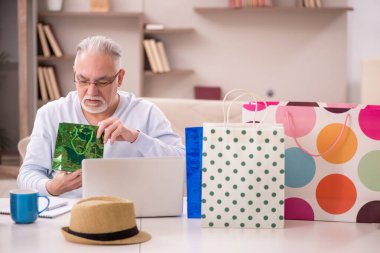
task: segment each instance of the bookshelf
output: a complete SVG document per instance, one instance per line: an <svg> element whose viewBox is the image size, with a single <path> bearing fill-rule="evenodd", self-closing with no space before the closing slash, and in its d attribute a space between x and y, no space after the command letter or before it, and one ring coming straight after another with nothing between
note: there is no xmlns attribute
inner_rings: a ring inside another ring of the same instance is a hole
<svg viewBox="0 0 380 253"><path fill-rule="evenodd" d="M271 7L249 8L240 8L218 7L196 7L195 6L194 11L200 13L213 13L236 12L245 12L260 13L265 12L263 13L270 12L304 12L319 13L344 12L349 11L353 11L353 8L349 7L327 7L315 8L293 7L278 7L274 6L276 7Z"/></svg>
<svg viewBox="0 0 380 253"><path fill-rule="evenodd" d="M178 76L182 75L186 75L193 74L194 72L193 70L189 69L172 69L168 72L160 73L154 73L151 71L144 71L144 75L147 77L153 77L159 75L170 75L174 76L178 75Z"/></svg>
<svg viewBox="0 0 380 253"><path fill-rule="evenodd" d="M127 70L127 75L122 88L133 92L140 96L192 98L194 85L216 85L221 87L224 92L235 87L253 90L258 94L264 95L270 89L276 93L272 99L285 100L329 100L344 103L346 76L346 13L353 10L351 7L340 7L306 8L287 6L276 6L268 8L244 9L233 9L221 6L210 6L217 2L221 5L226 5L228 1L148 0L111 0L111 11L107 13L93 13L89 11L85 1L65 0L63 12L46 12L38 7L39 0L18 0L25 16L20 16L19 34L20 42L20 78L19 82L20 118L20 137L30 134L37 106L37 64L49 64L56 67L63 96L72 89L72 65L74 58L76 44L86 36L100 34L111 37L124 46L123 50L126 60L123 64ZM159 74L144 70L144 57L143 44L144 36L154 37L164 42L172 71ZM62 57L45 57L37 56L36 48L37 34L35 27L38 21L43 21L51 24L64 52ZM144 23L163 24L166 29L158 30L144 30ZM59 36L70 31L69 36ZM339 7L341 0L334 0Z"/></svg>
<svg viewBox="0 0 380 253"><path fill-rule="evenodd" d="M64 55L61 57L52 56L48 57L43 56L39 55L37 57L38 62L51 62L58 61L56 62L63 61L73 61L75 59L75 55Z"/></svg>
<svg viewBox="0 0 380 253"><path fill-rule="evenodd" d="M168 36L171 36L182 35L195 32L195 28L185 27L171 27L167 28L154 30L150 30L144 29L144 35L150 37L158 38L161 41L166 45L166 41L168 40ZM154 73L153 71L149 71L145 70L144 72L144 76L146 77L150 77L166 75L174 76L187 75L194 73L194 71L190 69L174 69L171 67L170 71L161 73ZM169 64L172 65L171 63L171 59L168 57L168 53L172 47L171 45L166 52L167 56L169 59Z"/></svg>
<svg viewBox="0 0 380 253"><path fill-rule="evenodd" d="M87 12L89 11L83 12L65 12L67 11L57 12L43 11L38 13L39 18L52 17L82 17L80 18L87 17L105 18L118 17L132 17L139 18L143 16L143 12L108 12L104 13L98 12Z"/></svg>
<svg viewBox="0 0 380 253"><path fill-rule="evenodd" d="M144 33L146 35L160 35L169 34L186 33L190 33L195 31L195 29L193 28L163 28L165 29L153 30L146 30L145 28Z"/></svg>

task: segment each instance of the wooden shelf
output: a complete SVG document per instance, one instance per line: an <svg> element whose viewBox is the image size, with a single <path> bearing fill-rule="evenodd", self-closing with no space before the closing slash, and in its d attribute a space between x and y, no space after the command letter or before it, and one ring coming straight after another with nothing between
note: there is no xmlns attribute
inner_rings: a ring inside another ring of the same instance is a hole
<svg viewBox="0 0 380 253"><path fill-rule="evenodd" d="M192 74L194 71L190 69L174 69L169 72L159 73L154 73L151 71L144 71L144 75L147 76L154 76L171 75L181 75Z"/></svg>
<svg viewBox="0 0 380 253"><path fill-rule="evenodd" d="M61 57L52 56L48 57L42 56L37 56L37 58L38 62L55 61L61 61L74 60L75 58L75 56L73 55L65 55Z"/></svg>
<svg viewBox="0 0 380 253"><path fill-rule="evenodd" d="M144 13L140 12L39 12L38 14L39 18L48 17L97 17L95 18L103 17L107 18L118 17L142 17Z"/></svg>
<svg viewBox="0 0 380 253"><path fill-rule="evenodd" d="M148 35L161 34L169 34L184 33L193 32L196 30L193 28L164 28L166 29L154 30L144 30L144 34Z"/></svg>
<svg viewBox="0 0 380 253"><path fill-rule="evenodd" d="M314 8L292 7L272 7L250 8L240 8L218 7L195 7L194 10L195 11L199 13L208 13L231 12L240 12L238 11L245 12L310 12L321 13L336 12L340 12L353 11L353 7L330 7Z"/></svg>

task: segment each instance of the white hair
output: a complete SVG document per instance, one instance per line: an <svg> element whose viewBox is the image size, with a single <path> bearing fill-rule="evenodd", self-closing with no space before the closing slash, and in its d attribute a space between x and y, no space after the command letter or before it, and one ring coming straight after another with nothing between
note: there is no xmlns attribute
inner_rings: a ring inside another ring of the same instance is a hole
<svg viewBox="0 0 380 253"><path fill-rule="evenodd" d="M75 65L78 57L84 52L92 52L103 53L111 56L113 59L116 69L120 69L121 67L121 49L120 47L116 42L109 38L102 36L93 36L84 39L78 44L77 49L76 57L74 63L74 67Z"/></svg>

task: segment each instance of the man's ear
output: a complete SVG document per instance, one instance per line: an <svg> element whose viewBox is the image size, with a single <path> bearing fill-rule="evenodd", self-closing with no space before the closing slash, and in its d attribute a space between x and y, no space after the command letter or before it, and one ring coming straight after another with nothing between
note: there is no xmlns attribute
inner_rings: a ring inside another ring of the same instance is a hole
<svg viewBox="0 0 380 253"><path fill-rule="evenodd" d="M119 74L118 77L118 87L120 87L124 78L126 71L123 69L121 69Z"/></svg>

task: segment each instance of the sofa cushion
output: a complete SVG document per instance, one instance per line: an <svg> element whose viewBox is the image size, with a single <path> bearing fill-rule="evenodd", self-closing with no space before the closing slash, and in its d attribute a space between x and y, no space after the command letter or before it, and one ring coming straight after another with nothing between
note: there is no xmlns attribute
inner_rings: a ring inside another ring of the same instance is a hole
<svg viewBox="0 0 380 253"><path fill-rule="evenodd" d="M172 125L173 131L180 135L184 144L185 140L185 127L193 127L202 126L202 124L206 122L211 123L223 123L223 101L215 100L206 100L184 99L162 98L154 98L147 97L143 98L152 102L158 106L166 116ZM231 107L230 120L229 122L234 122L241 123L241 106L243 102L238 102ZM228 102L227 101L225 107L227 111Z"/></svg>

